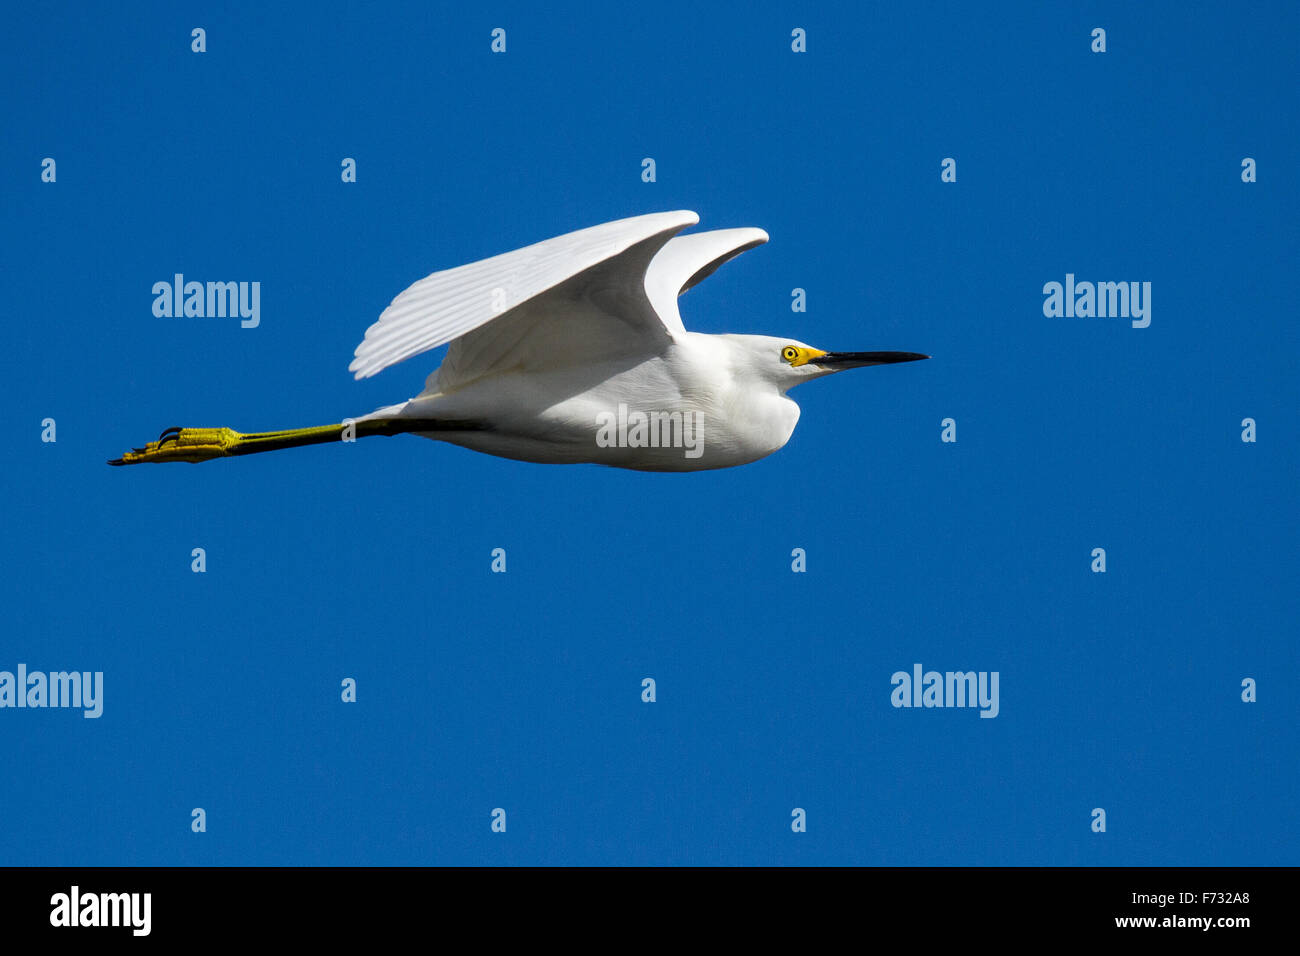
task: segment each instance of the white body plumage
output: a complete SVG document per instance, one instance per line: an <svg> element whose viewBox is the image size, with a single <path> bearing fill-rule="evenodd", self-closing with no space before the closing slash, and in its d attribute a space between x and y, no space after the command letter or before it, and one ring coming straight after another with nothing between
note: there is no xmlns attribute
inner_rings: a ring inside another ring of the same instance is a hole
<svg viewBox="0 0 1300 956"><path fill-rule="evenodd" d="M427 277L401 293L366 334L350 367L360 379L449 341L451 348L418 397L365 416L374 419L402 418L443 424L416 433L494 455L542 463L593 463L651 471L692 471L748 464L785 446L799 418L799 408L785 393L794 385L844 368L925 358L913 352L828 353L792 340L765 336L693 333L683 328L676 298L729 259L768 240L762 229L742 228L675 236L699 219L693 212L652 214L604 224Z"/></svg>

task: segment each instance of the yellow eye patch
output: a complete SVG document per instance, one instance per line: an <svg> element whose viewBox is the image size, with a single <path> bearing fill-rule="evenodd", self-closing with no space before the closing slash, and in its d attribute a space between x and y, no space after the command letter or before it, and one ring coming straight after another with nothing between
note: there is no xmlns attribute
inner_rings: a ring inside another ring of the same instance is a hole
<svg viewBox="0 0 1300 956"><path fill-rule="evenodd" d="M788 345L782 348L781 353L782 359L793 367L798 367L809 363L827 354L824 350Z"/></svg>

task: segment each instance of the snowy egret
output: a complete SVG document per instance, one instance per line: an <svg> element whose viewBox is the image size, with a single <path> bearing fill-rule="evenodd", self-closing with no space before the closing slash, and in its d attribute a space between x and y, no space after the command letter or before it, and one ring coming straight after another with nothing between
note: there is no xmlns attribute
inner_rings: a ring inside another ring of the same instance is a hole
<svg viewBox="0 0 1300 956"><path fill-rule="evenodd" d="M687 332L681 321L676 298L735 256L768 240L767 233L752 227L676 235L699 220L694 212L676 211L634 217L587 228L480 261L428 275L399 294L366 333L349 368L358 380L449 342L445 357L417 397L338 424L246 435L227 428L175 428L109 464L206 460L360 437L412 433L502 457L544 463L592 463L648 471L692 471L741 465L763 458L787 444L800 415L787 390L806 381L850 368L926 359L924 354L897 351L827 352L789 338Z"/></svg>

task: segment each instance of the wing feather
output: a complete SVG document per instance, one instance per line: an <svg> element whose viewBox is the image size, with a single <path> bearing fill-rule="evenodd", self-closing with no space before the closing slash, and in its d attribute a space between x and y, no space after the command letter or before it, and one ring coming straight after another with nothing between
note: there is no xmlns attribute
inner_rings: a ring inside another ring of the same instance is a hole
<svg viewBox="0 0 1300 956"><path fill-rule="evenodd" d="M676 300L680 295L712 274L719 266L745 251L768 241L767 232L757 228L734 228L696 233L674 237L666 243L651 262L645 277L646 292L653 308L666 325L682 326Z"/></svg>
<svg viewBox="0 0 1300 956"><path fill-rule="evenodd" d="M642 270L634 276L619 274L617 259L635 248L651 257L660 250L660 244L681 229L698 222L698 215L689 211L675 211L628 218L586 228L470 264L433 273L400 293L366 332L349 367L357 379L370 377L401 361L467 335L489 323L504 322L497 337L517 341L525 337L527 329L519 324L526 317L531 322L547 313L537 299L555 290L572 300L579 292L572 280L604 263L607 267L594 273L604 283L617 285L633 277L640 288L648 263L646 255L629 256L625 271ZM672 334L682 328L675 308L658 314L657 335ZM650 322L655 316L648 307L621 317L628 321Z"/></svg>

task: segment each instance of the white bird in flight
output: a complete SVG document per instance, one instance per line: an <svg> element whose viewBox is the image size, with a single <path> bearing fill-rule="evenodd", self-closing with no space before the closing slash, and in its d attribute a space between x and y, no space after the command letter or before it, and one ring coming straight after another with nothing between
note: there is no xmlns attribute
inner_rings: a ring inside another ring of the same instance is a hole
<svg viewBox="0 0 1300 956"><path fill-rule="evenodd" d="M633 217L586 228L487 259L428 275L399 294L366 333L349 368L358 380L450 342L448 351L417 397L358 418L326 426L246 434L227 428L175 428L109 464L205 460L369 436L412 433L501 457L541 463L591 463L647 471L695 471L747 464L784 447L799 420L799 407L786 394L794 386L844 369L925 359L928 355L900 351L826 352L792 339L757 335L696 333L684 329L676 299L728 260L769 239L761 228L738 228L676 235L699 220L693 211L675 211Z"/></svg>

